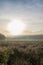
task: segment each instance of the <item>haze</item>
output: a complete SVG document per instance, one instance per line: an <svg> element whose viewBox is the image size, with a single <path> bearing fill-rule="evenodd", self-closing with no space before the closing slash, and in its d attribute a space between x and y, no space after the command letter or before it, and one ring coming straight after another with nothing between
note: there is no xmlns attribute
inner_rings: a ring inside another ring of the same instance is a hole
<svg viewBox="0 0 43 65"><path fill-rule="evenodd" d="M16 18L18 21L18 19L22 21L26 26L22 32L21 35L25 35L23 34L28 35L39 34L43 34L43 0L0 0L0 33L2 33L8 36L12 35L7 29L7 27L6 27L9 22L11 22L12 18L13 19L15 20ZM38 31L38 32L37 33L37 31Z"/></svg>

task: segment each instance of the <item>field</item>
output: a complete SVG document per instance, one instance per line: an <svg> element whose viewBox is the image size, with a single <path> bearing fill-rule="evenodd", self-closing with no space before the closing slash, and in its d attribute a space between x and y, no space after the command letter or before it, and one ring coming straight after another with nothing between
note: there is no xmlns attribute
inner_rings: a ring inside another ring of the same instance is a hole
<svg viewBox="0 0 43 65"><path fill-rule="evenodd" d="M0 41L0 65L43 65L43 41Z"/></svg>

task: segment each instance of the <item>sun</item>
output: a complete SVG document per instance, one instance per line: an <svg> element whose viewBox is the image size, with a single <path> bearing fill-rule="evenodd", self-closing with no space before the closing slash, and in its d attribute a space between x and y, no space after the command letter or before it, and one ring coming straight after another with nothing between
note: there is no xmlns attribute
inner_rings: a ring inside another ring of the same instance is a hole
<svg viewBox="0 0 43 65"><path fill-rule="evenodd" d="M7 28L7 29L11 34L16 35L20 35L25 28L25 24L19 20L15 19L17 20L13 20L8 23Z"/></svg>

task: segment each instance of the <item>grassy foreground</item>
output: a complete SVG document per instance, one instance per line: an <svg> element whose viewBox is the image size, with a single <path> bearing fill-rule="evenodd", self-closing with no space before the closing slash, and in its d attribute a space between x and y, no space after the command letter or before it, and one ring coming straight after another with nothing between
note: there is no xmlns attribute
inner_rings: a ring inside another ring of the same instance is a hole
<svg viewBox="0 0 43 65"><path fill-rule="evenodd" d="M0 65L43 65L43 41L0 41Z"/></svg>

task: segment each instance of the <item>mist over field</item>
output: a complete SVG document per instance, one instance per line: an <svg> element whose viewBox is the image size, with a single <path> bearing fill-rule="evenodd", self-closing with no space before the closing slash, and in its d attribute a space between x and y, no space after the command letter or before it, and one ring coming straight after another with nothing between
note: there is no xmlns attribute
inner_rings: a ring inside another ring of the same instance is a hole
<svg viewBox="0 0 43 65"><path fill-rule="evenodd" d="M43 41L43 35L22 35L20 36L8 37L7 40L14 41Z"/></svg>

